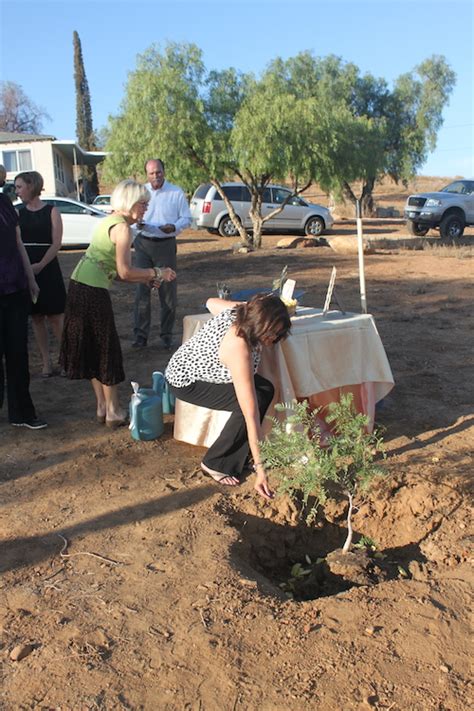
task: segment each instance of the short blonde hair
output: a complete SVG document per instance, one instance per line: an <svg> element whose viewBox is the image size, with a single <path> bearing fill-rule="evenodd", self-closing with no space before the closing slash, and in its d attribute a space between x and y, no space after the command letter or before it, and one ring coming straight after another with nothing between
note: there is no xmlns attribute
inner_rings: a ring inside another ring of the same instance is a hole
<svg viewBox="0 0 474 711"><path fill-rule="evenodd" d="M39 172L35 171L26 171L20 173L15 176L15 181L20 178L30 188L32 193L32 197L36 197L40 195L40 194L43 189L44 183L43 178Z"/></svg>
<svg viewBox="0 0 474 711"><path fill-rule="evenodd" d="M150 200L151 196L148 190L143 184L131 179L127 179L120 182L115 188L112 193L110 203L113 210L124 213L128 215L131 211L134 205L138 202L147 202Z"/></svg>

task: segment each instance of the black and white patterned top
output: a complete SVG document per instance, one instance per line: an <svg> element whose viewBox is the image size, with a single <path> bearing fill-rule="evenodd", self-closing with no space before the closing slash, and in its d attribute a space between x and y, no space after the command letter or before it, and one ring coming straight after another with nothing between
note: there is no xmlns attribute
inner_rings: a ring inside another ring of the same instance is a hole
<svg viewBox="0 0 474 711"><path fill-rule="evenodd" d="M222 340L235 321L236 315L235 311L229 308L223 311L205 323L197 333L180 347L172 357L165 371L165 377L170 384L175 387L184 387L194 382L199 381L211 383L229 383L233 381L230 371L219 359L219 350ZM259 365L262 347L258 346L252 349L253 364L255 373Z"/></svg>

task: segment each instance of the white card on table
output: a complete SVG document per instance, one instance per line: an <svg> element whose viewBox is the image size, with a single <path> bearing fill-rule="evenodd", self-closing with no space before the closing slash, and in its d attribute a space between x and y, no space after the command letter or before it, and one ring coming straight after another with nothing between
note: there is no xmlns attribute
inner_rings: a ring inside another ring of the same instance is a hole
<svg viewBox="0 0 474 711"><path fill-rule="evenodd" d="M293 297L294 290L296 283L296 281L292 279L287 279L284 284L281 294L281 297L284 299L291 300Z"/></svg>

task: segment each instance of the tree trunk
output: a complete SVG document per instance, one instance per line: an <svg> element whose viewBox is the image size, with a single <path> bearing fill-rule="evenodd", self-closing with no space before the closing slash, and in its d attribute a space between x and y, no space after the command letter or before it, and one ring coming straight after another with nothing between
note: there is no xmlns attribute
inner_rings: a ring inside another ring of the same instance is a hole
<svg viewBox="0 0 474 711"><path fill-rule="evenodd" d="M347 531L348 529L346 540L343 547L342 552L347 553L350 549L352 542L353 533L352 524L353 499L351 492L346 492L349 502L349 506L347 516Z"/></svg>
<svg viewBox="0 0 474 711"><path fill-rule="evenodd" d="M375 206L373 198L373 190L375 182L375 178L371 176L363 185L360 199L361 203L361 212L362 216L371 217L375 214ZM347 182L343 182L342 187L344 197L350 201L355 207L357 202L357 198L349 184Z"/></svg>
<svg viewBox="0 0 474 711"><path fill-rule="evenodd" d="M85 178L86 183L87 187L87 198L86 202L91 202L99 194L99 188L97 172L95 165L90 167L82 167L83 180Z"/></svg>
<svg viewBox="0 0 474 711"><path fill-rule="evenodd" d="M344 181L342 184L342 189L344 198L348 200L356 207L357 199L349 184L348 183Z"/></svg>
<svg viewBox="0 0 474 711"><path fill-rule="evenodd" d="M250 238L252 246L257 249L261 248L262 236L262 230L263 220L261 212L261 200L255 200L252 197L252 204L250 209L249 214L252 224L252 234Z"/></svg>
<svg viewBox="0 0 474 711"><path fill-rule="evenodd" d="M242 240L245 244L249 246L253 246L253 242L246 229L242 226L241 222L237 219L237 228L239 232L239 235Z"/></svg>
<svg viewBox="0 0 474 711"><path fill-rule="evenodd" d="M375 177L370 177L363 186L361 197L361 205L362 215L371 217L375 215L375 205L373 197L373 190L375 182Z"/></svg>
<svg viewBox="0 0 474 711"><path fill-rule="evenodd" d="M216 189L220 195L224 202L228 211L230 217L235 226L238 231L240 237L244 243L249 246L253 246L248 234L246 230L243 226L238 217L231 202L227 196L224 192L219 182L211 178L210 182Z"/></svg>
<svg viewBox="0 0 474 711"><path fill-rule="evenodd" d="M249 238L253 247L257 249L261 248L262 236L262 226L263 222L261 216L261 215L251 215L252 225L253 229L252 234Z"/></svg>

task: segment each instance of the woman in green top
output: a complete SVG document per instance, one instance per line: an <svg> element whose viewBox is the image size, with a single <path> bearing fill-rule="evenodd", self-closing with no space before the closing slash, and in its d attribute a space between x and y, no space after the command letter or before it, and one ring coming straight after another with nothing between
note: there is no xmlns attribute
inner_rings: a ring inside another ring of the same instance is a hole
<svg viewBox="0 0 474 711"><path fill-rule="evenodd" d="M150 288L159 288L162 281L171 281L177 277L172 268L137 268L132 266L131 259L132 232L129 226L142 220L150 197L148 190L143 185L132 180L124 180L112 192L111 202L114 212L100 222L94 233L90 246L76 267L71 277L67 298L60 361L69 379L90 379L97 401L96 414L98 421L110 427L116 427L126 423L126 411L120 407L118 396L118 384L124 380L121 348L115 324L109 290L111 284L116 277L127 282L148 284Z"/></svg>

